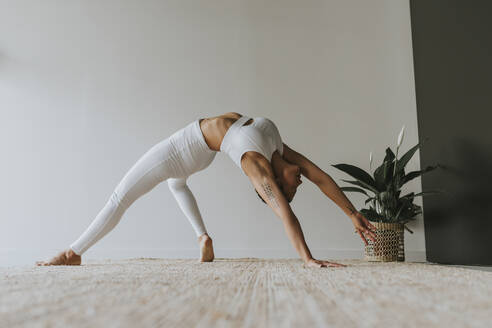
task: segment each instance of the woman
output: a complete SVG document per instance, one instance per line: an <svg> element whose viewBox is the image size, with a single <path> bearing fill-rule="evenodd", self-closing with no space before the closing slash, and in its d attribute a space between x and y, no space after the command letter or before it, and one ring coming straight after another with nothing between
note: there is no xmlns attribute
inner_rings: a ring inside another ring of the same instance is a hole
<svg viewBox="0 0 492 328"><path fill-rule="evenodd" d="M195 199L186 183L189 176L209 166L218 151L226 153L250 180L262 200L271 207L274 212L282 221L287 234L294 247L306 265L315 267L344 266L337 263L314 259L306 243L298 220L289 204L292 200L301 181L301 174L313 182L350 217L357 233L366 244L366 238L374 239L374 228L362 214L358 212L330 176L304 156L284 144L277 128L271 120L261 117L250 118L233 112L218 116L195 120L148 150L133 166L121 180L105 205L88 228L70 247L47 262L37 262L38 265L80 265L82 254L115 227L128 207L137 199L154 188L158 184L166 180L181 209L190 222L197 236L201 252L200 261L213 261L214 257L212 241L207 232Z"/></svg>

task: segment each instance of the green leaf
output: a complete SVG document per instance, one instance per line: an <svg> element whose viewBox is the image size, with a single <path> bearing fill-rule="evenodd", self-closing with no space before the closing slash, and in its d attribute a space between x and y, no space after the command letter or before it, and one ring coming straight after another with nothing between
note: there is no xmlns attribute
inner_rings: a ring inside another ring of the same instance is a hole
<svg viewBox="0 0 492 328"><path fill-rule="evenodd" d="M360 188L354 187L341 187L339 188L343 191L350 192L359 192L364 194L368 196L369 196L366 192L366 191Z"/></svg>
<svg viewBox="0 0 492 328"><path fill-rule="evenodd" d="M383 176L385 186L388 186L391 182L393 179L394 162L388 162L388 164L389 165L385 166Z"/></svg>
<svg viewBox="0 0 492 328"><path fill-rule="evenodd" d="M444 192L441 190L433 190L429 191L423 191L417 194L415 194L415 197L424 195L425 194L441 194Z"/></svg>
<svg viewBox="0 0 492 328"><path fill-rule="evenodd" d="M404 223L404 228L412 234L414 233L412 230L407 227L406 222L402 222Z"/></svg>
<svg viewBox="0 0 492 328"><path fill-rule="evenodd" d="M377 188L379 191L383 191L385 188L385 182L384 175L385 169L388 165L388 162L384 161L374 172L374 179L376 183Z"/></svg>
<svg viewBox="0 0 492 328"><path fill-rule="evenodd" d="M383 191L386 189L386 185L388 181L388 173L391 168L392 171L393 167L391 163L395 160L395 156L391 149L388 147L386 150L386 155L384 159L382 164L374 171L374 179L376 183L376 185L379 191Z"/></svg>
<svg viewBox="0 0 492 328"><path fill-rule="evenodd" d="M396 169L398 171L405 167L408 162L412 157L416 151L419 147L420 144L419 143L413 147L402 156L398 161Z"/></svg>
<svg viewBox="0 0 492 328"><path fill-rule="evenodd" d="M414 192L410 192L412 193L409 193L401 197L400 199L402 198L406 198L410 197L411 198L415 197L415 193Z"/></svg>
<svg viewBox="0 0 492 328"><path fill-rule="evenodd" d="M382 216L375 211L375 210L371 208L372 209L361 209L360 212L361 213L370 221L378 221L380 222L384 220Z"/></svg>
<svg viewBox="0 0 492 328"><path fill-rule="evenodd" d="M395 155L392 151L390 147L389 146L386 150L386 155L384 159L384 162L391 162L395 159Z"/></svg>
<svg viewBox="0 0 492 328"><path fill-rule="evenodd" d="M371 191L374 192L373 188L368 187L367 185L357 180L349 180L341 179L342 181L356 185Z"/></svg>
<svg viewBox="0 0 492 328"><path fill-rule="evenodd" d="M402 186L406 183L423 174L425 172L421 171L412 171L405 175L400 182L400 187Z"/></svg>
<svg viewBox="0 0 492 328"><path fill-rule="evenodd" d="M406 183L419 176L423 174L431 171L437 168L439 166L437 165L435 166L428 166L424 169L422 170L414 171L410 172L403 177L400 183L400 187L404 185Z"/></svg>
<svg viewBox="0 0 492 328"><path fill-rule="evenodd" d="M385 191L380 193L379 196L380 199L383 204L389 204L393 198L393 194L391 192Z"/></svg>
<svg viewBox="0 0 492 328"><path fill-rule="evenodd" d="M331 165L338 169L348 174L356 179L366 186L367 189L371 189L372 191L377 192L378 191L374 179L365 171L355 166L348 164L338 164L334 165Z"/></svg>
<svg viewBox="0 0 492 328"><path fill-rule="evenodd" d="M401 199L404 203L405 205L400 216L400 221L403 222L407 222L411 220L414 220L416 215L422 213L421 206L411 203L414 201L406 197L406 199L405 200Z"/></svg>

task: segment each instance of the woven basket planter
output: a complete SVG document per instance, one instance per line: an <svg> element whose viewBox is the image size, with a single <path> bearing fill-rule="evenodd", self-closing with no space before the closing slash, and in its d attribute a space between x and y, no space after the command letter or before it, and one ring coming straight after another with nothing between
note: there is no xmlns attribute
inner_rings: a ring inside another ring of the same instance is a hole
<svg viewBox="0 0 492 328"><path fill-rule="evenodd" d="M368 238L368 245L365 246L365 260L370 261L384 262L399 261L405 261L404 248L404 225L400 223L390 223L370 222L377 228L376 233L376 241L374 242Z"/></svg>

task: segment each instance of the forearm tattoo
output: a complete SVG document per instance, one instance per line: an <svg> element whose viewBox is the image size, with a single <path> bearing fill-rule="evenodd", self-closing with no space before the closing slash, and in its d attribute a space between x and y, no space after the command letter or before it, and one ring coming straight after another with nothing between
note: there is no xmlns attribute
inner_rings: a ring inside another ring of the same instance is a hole
<svg viewBox="0 0 492 328"><path fill-rule="evenodd" d="M350 207L346 206L347 210L348 208L351 213L349 214L352 215L357 212L356 211L356 210Z"/></svg>
<svg viewBox="0 0 492 328"><path fill-rule="evenodd" d="M261 185L263 190L265 193L268 199L270 200L273 207L278 208L279 206L279 205L275 196L272 189L271 185L267 182L266 182Z"/></svg>

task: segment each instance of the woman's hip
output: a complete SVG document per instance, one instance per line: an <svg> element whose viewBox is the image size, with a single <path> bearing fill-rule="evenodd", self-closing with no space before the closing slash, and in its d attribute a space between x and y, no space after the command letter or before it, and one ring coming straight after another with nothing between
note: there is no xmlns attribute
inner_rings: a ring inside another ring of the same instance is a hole
<svg viewBox="0 0 492 328"><path fill-rule="evenodd" d="M185 178L196 172L204 169L210 165L217 153L204 151L200 148L188 147L177 150L171 141L169 137L156 144L143 154L127 172L119 184L117 188L122 196L128 192L131 188L142 188L143 191L153 187L161 182L170 178Z"/></svg>

